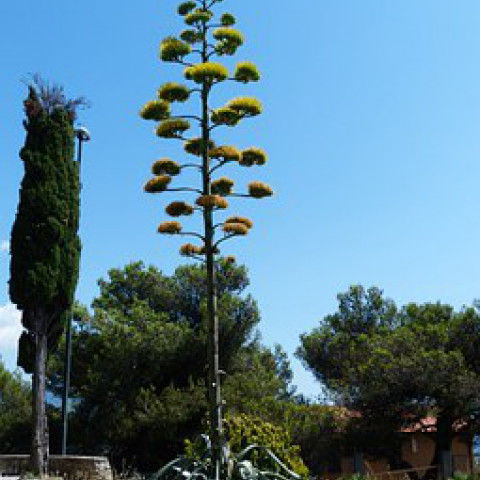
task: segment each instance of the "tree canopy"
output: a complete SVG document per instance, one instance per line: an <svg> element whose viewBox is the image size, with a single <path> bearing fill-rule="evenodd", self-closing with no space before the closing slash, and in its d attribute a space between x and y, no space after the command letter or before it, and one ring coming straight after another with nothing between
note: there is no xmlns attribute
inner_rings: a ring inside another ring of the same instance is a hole
<svg viewBox="0 0 480 480"><path fill-rule="evenodd" d="M31 404L31 390L29 386L21 377L19 372L12 373L6 370L2 362L0 360L0 453L15 453L28 451L31 437L31 417L32 413Z"/></svg>
<svg viewBox="0 0 480 480"><path fill-rule="evenodd" d="M185 438L191 438L201 432L207 410L206 395L206 363L205 270L202 266L181 266L170 277L152 266L146 267L139 261L120 269L111 269L108 279L99 281L100 293L93 303L93 315L83 308L76 308L73 344L72 395L76 406L72 418L72 448L80 452L109 454L117 466L124 460L143 471L152 471L183 450ZM245 267L221 260L217 263L221 356L220 366L224 374L226 406L233 412L247 412L253 414L268 410L273 400L289 397L291 373L283 351L271 352L259 344L256 329L260 317L256 303L251 296L243 294L249 282ZM50 386L53 392L61 392L62 358L59 354L50 367Z"/></svg>
<svg viewBox="0 0 480 480"><path fill-rule="evenodd" d="M476 422L479 409L478 393L480 386L480 363L477 355L480 339L480 316L477 308L472 307L456 312L451 306L440 304L408 304L399 309L376 288L365 290L360 286L353 286L347 293L339 295L339 307L337 312L324 318L321 325L308 334L302 335L298 354L303 362L328 388L338 401L360 412L366 417L376 417L388 422L393 429L405 424L418 422L425 415L437 416L437 453L434 461L438 461L439 452L450 450L453 431L461 424L464 428Z"/></svg>

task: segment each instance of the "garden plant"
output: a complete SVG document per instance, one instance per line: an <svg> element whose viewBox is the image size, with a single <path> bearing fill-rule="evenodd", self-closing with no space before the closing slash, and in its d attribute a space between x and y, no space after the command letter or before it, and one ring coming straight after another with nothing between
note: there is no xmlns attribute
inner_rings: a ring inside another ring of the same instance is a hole
<svg viewBox="0 0 480 480"><path fill-rule="evenodd" d="M217 143L217 133L223 128L231 128L246 120L262 113L262 104L256 98L244 96L234 98L223 105L213 105L212 90L229 82L244 84L260 80L259 70L252 62L240 61L232 73L218 60L222 57L234 55L244 42L243 34L234 27L236 20L231 13L219 14L213 10L222 0L197 0L180 3L178 13L183 19L186 27L178 37L169 36L160 43L160 59L165 62L183 66L183 83L170 82L163 84L158 91L158 98L147 103L141 110L141 118L157 122L156 135L161 138L178 140L183 143L184 155L192 156L193 160L179 161L163 157L152 165L153 178L146 183L145 191L150 193L177 192L193 196L193 201L175 200L167 205L166 214L174 218L191 216L198 213L203 220L200 228L186 228L177 220L163 221L157 231L162 234L191 236L197 240L197 244L187 243L180 247L181 255L204 262L207 275L207 312L209 339L208 346L208 369L209 415L211 451L210 475L217 480L222 475L224 436L222 421L221 373L219 365L219 328L215 279L216 261L220 253L220 247L226 240L248 234L254 224L250 219L237 215L225 215L231 198L240 197L259 199L273 195L272 189L262 182L252 181L244 192L236 191L234 180L226 176L219 176L222 170L234 165L246 168L264 165L268 159L266 153L258 147L239 148L233 145ZM179 180L186 169L198 171L198 183L183 185ZM174 106L185 104L189 101L197 107L198 111L172 112ZM234 257L226 257L234 263Z"/></svg>

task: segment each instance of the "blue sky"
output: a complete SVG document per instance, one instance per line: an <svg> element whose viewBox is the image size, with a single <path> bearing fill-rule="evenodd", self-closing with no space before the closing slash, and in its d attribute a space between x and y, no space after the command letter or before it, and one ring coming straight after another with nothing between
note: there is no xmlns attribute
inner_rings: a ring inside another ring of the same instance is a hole
<svg viewBox="0 0 480 480"><path fill-rule="evenodd" d="M270 183L278 194L271 200L234 202L234 211L251 217L256 225L249 237L232 242L228 250L249 267L253 292L262 312L261 330L265 344L281 343L291 355L299 344L299 334L311 330L323 316L336 308L336 294L354 283L379 286L396 302L440 300L460 307L480 296L480 216L478 188L480 173L480 3L476 0L389 0L305 0L286 2L225 0L221 9L235 13L247 42L234 59L256 61L264 77L258 85L218 87L217 103L238 95L256 95L264 102L265 114L232 131L222 132L217 142L235 142L242 148L257 144L269 152L269 165L255 171L228 172L242 184L257 178ZM179 159L180 147L154 137L151 125L137 118L138 107L153 97L160 83L181 78L179 68L159 63L157 55L160 39L181 29L181 20L173 14L177 3L170 0L49 2L19 0L0 4L0 42L2 46L0 158L0 242L8 240L15 213L22 170L17 151L23 145L22 102L27 91L21 80L30 72L37 72L64 85L70 96L86 95L93 105L79 116L92 132L92 141L84 150L81 235L84 243L78 298L88 305L97 292L96 281L109 269L139 258L169 273L183 261L177 254L179 241L158 236L155 231L167 199L149 197L141 191L152 161L164 155ZM0 352L9 366L13 367L17 316L7 301L8 257L4 245L0 252ZM313 396L320 393L319 384L294 360L295 377L301 391Z"/></svg>

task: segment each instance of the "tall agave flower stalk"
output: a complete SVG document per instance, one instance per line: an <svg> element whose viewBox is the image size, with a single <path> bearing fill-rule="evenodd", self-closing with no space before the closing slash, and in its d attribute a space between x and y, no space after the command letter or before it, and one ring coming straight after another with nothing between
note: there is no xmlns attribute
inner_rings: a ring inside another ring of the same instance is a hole
<svg viewBox="0 0 480 480"><path fill-rule="evenodd" d="M179 221L164 221L158 228L158 232L164 234L193 236L200 242L196 244L188 243L181 246L180 255L197 259L205 263L207 279L208 345L208 380L212 478L219 479L221 472L223 439L221 390L219 364L219 331L215 279L215 260L220 253L219 246L228 239L248 234L253 225L249 219L239 216L226 216L225 211L229 208L228 197L247 197L257 199L271 196L273 192L269 186L261 182L255 181L249 184L246 192L235 192L233 179L223 176L218 176L221 170L233 163L245 168L266 164L267 156L262 149L255 147L240 149L232 145L216 145L212 134L219 132L222 127L234 127L245 119L259 115L262 111L262 104L254 97L238 97L221 106L211 106L210 96L213 89L229 81L246 84L260 80L260 75L254 63L244 61L237 64L234 71L230 72L218 59L225 56L233 56L244 41L243 35L235 27L235 17L229 13L219 14L213 11L222 0L195 0L181 3L177 8L187 27L177 37L170 36L161 41L160 56L161 61L183 66L184 83L168 82L159 88L157 98L147 103L140 112L142 118L157 122L156 135L162 138L180 140L183 144L184 154L193 156L194 160L176 161L164 157L152 165L153 177L145 184L145 191L150 193L169 192L183 192L194 197L191 203L181 200L174 201L167 206L166 214L172 217L190 216L197 213L203 216L203 227L200 232L184 230ZM176 185L177 178L187 167L199 171L199 182L195 185ZM196 102L201 111L196 114L172 113L172 106ZM213 218L222 213L222 218Z"/></svg>

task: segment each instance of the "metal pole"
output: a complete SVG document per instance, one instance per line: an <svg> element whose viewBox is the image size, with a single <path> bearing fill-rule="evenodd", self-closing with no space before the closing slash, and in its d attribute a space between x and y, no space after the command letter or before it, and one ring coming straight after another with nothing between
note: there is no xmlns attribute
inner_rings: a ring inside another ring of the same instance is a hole
<svg viewBox="0 0 480 480"><path fill-rule="evenodd" d="M68 400L70 384L71 360L71 340L72 334L71 330L72 324L71 312L68 313L66 336L65 356L64 365L64 386L62 398L62 423L63 427L62 434L62 447L61 454L66 456L68 429Z"/></svg>
<svg viewBox="0 0 480 480"><path fill-rule="evenodd" d="M62 440L61 453L64 457L67 452L68 424L68 405L70 384L72 339L72 311L67 311L67 322L66 339L64 363L64 385L62 397ZM83 126L74 131L78 141L78 147L77 160L79 167L78 173L80 182L82 151L82 142L90 140L90 133Z"/></svg>

